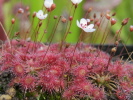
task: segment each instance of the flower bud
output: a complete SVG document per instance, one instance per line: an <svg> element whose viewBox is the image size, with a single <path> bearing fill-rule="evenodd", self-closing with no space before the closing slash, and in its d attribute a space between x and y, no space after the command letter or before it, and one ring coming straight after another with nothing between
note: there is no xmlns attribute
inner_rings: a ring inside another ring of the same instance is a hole
<svg viewBox="0 0 133 100"><path fill-rule="evenodd" d="M70 15L69 20L72 21L73 19L72 15L71 17Z"/></svg>
<svg viewBox="0 0 133 100"><path fill-rule="evenodd" d="M116 14L117 13L113 13L112 16L115 16Z"/></svg>
<svg viewBox="0 0 133 100"><path fill-rule="evenodd" d="M119 41L117 41L116 40L115 45L118 45L119 43Z"/></svg>
<svg viewBox="0 0 133 100"><path fill-rule="evenodd" d="M17 32L16 31L15 36L17 36L21 33L19 32Z"/></svg>
<svg viewBox="0 0 133 100"><path fill-rule="evenodd" d="M56 4L52 4L51 9L52 12L56 7Z"/></svg>
<svg viewBox="0 0 133 100"><path fill-rule="evenodd" d="M130 32L133 32L133 25L131 25L130 28Z"/></svg>
<svg viewBox="0 0 133 100"><path fill-rule="evenodd" d="M122 25L126 25L128 23L129 19L130 18L127 18L122 21Z"/></svg>
<svg viewBox="0 0 133 100"><path fill-rule="evenodd" d="M15 19L13 17L11 21L13 25L15 23Z"/></svg>
<svg viewBox="0 0 133 100"><path fill-rule="evenodd" d="M63 23L66 23L67 19L66 21L66 18L63 17L61 20Z"/></svg>
<svg viewBox="0 0 133 100"><path fill-rule="evenodd" d="M109 14L107 13L105 17L109 20L111 18Z"/></svg>
<svg viewBox="0 0 133 100"><path fill-rule="evenodd" d="M54 15L54 19L57 19L59 17L55 16Z"/></svg>
<svg viewBox="0 0 133 100"><path fill-rule="evenodd" d="M116 22L117 21L113 18L111 18L111 25L114 25Z"/></svg>
<svg viewBox="0 0 133 100"><path fill-rule="evenodd" d="M19 7L18 13L24 13L24 9L20 8Z"/></svg>
<svg viewBox="0 0 133 100"><path fill-rule="evenodd" d="M114 46L111 50L111 52L115 53L117 50L116 46L115 48Z"/></svg>
<svg viewBox="0 0 133 100"><path fill-rule="evenodd" d="M36 12L34 12L32 16L34 18L36 16Z"/></svg>
<svg viewBox="0 0 133 100"><path fill-rule="evenodd" d="M89 14L92 10L92 8L89 8L88 11Z"/></svg>

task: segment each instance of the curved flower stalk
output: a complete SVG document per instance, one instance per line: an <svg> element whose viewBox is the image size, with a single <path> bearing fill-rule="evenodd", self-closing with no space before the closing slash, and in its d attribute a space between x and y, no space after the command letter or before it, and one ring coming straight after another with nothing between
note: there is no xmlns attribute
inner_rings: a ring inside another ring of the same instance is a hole
<svg viewBox="0 0 133 100"><path fill-rule="evenodd" d="M36 13L36 17L41 20L43 20L49 15L47 14L44 15L42 10L40 10Z"/></svg>
<svg viewBox="0 0 133 100"><path fill-rule="evenodd" d="M77 26L86 32L93 32L97 29L92 28L94 27L94 24L89 24L88 26L88 23L90 23L90 19L86 19L82 18L79 23L78 19L77 22Z"/></svg>

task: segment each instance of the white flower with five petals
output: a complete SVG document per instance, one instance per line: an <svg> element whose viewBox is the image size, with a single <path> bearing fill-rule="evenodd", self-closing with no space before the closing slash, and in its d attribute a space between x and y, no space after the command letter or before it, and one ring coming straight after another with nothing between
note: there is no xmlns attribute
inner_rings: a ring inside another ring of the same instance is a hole
<svg viewBox="0 0 133 100"><path fill-rule="evenodd" d="M71 2L75 5L79 4L79 3L83 1L81 0L71 0Z"/></svg>
<svg viewBox="0 0 133 100"><path fill-rule="evenodd" d="M47 8L51 8L52 6L53 3L54 5L53 0L45 0L44 2L44 6Z"/></svg>
<svg viewBox="0 0 133 100"><path fill-rule="evenodd" d="M40 10L36 13L36 17L41 20L45 19L48 15L49 14L46 14L44 15L42 10Z"/></svg>
<svg viewBox="0 0 133 100"><path fill-rule="evenodd" d="M77 26L82 29L86 32L93 32L97 29L92 28L94 27L94 24L89 24L88 26L88 24L90 21L90 19L86 19L82 18L79 23L78 19L77 22Z"/></svg>

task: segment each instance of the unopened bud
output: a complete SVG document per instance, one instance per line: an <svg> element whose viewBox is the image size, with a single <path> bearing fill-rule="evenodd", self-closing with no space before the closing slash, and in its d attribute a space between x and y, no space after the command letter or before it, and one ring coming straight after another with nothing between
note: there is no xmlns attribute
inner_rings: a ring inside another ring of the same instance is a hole
<svg viewBox="0 0 133 100"><path fill-rule="evenodd" d="M114 25L116 22L117 21L113 18L111 18L111 25Z"/></svg>
<svg viewBox="0 0 133 100"><path fill-rule="evenodd" d="M66 21L66 18L63 17L61 20L63 23L66 23L67 19Z"/></svg>
<svg viewBox="0 0 133 100"><path fill-rule="evenodd" d="M15 35L16 36L20 34L20 32L16 32Z"/></svg>
<svg viewBox="0 0 133 100"><path fill-rule="evenodd" d="M115 16L116 14L117 13L113 13L112 16Z"/></svg>
<svg viewBox="0 0 133 100"><path fill-rule="evenodd" d="M32 16L34 18L36 16L36 12L34 12Z"/></svg>
<svg viewBox="0 0 133 100"><path fill-rule="evenodd" d="M13 25L15 23L15 19L13 17L11 21Z"/></svg>
<svg viewBox="0 0 133 100"><path fill-rule="evenodd" d="M119 43L119 41L117 41L116 40L115 45L118 45Z"/></svg>
<svg viewBox="0 0 133 100"><path fill-rule="evenodd" d="M52 12L56 7L56 4L52 4L51 9Z"/></svg>
<svg viewBox="0 0 133 100"><path fill-rule="evenodd" d="M59 17L55 16L54 15L54 19L57 19Z"/></svg>
<svg viewBox="0 0 133 100"><path fill-rule="evenodd" d="M128 23L129 19L130 18L127 18L122 21L122 25L126 25Z"/></svg>
<svg viewBox="0 0 133 100"><path fill-rule="evenodd" d="M109 14L107 13L105 17L109 20L111 18Z"/></svg>
<svg viewBox="0 0 133 100"><path fill-rule="evenodd" d="M89 14L92 10L92 8L89 8L88 11Z"/></svg>
<svg viewBox="0 0 133 100"><path fill-rule="evenodd" d="M66 43L65 48L68 48L70 45L70 43Z"/></svg>
<svg viewBox="0 0 133 100"><path fill-rule="evenodd" d="M72 15L71 17L70 15L69 20L72 21L73 19Z"/></svg>
<svg viewBox="0 0 133 100"><path fill-rule="evenodd" d="M43 22L39 22L39 27L41 27L42 23Z"/></svg>
<svg viewBox="0 0 133 100"><path fill-rule="evenodd" d="M24 9L20 8L19 7L18 13L24 13Z"/></svg>
<svg viewBox="0 0 133 100"><path fill-rule="evenodd" d="M111 50L111 52L114 52L114 54L117 50L116 46L115 48L114 46Z"/></svg>
<svg viewBox="0 0 133 100"><path fill-rule="evenodd" d="M130 32L133 32L133 25L131 25L130 28Z"/></svg>

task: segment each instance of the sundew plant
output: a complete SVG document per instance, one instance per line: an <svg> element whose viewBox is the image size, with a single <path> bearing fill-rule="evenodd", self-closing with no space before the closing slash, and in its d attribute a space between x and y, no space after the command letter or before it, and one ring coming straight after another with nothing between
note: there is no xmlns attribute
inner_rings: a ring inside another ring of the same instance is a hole
<svg viewBox="0 0 133 100"><path fill-rule="evenodd" d="M14 26L16 22L17 17L15 16L11 20L11 26L8 32L4 29L3 24L0 24L5 32L6 37L6 41L1 41L0 56L0 100L133 100L133 67L132 63L130 63L132 52L131 53L126 49L129 57L124 61L122 57L122 52L118 55L117 59L114 59L119 44L123 44L123 49L127 47L125 45L128 39L124 44L120 37L122 33L122 29L128 22L131 18L125 18L121 23L120 29L116 33L112 39L113 47L107 46L110 52L108 53L102 51L103 46L107 39L109 35L109 31L105 29L98 48L95 48L93 44L96 39L99 38L98 35L101 28L106 24L110 27L114 27L117 21L114 19L115 13L111 14L110 12L102 13L98 17L94 12L94 16L90 16L90 12L92 12L92 8L89 8L85 15L81 19L73 20L76 10L82 1L83 0L69 0L70 5L72 5L69 15L67 17L62 15L60 16L52 16L51 13L57 9L55 4L53 0L45 0L42 4L42 9L29 15L29 7L17 9L17 14L23 18L31 16L32 18L31 24L28 26L25 24L23 24L29 28L24 29L23 39L19 31L14 34L12 32ZM67 36L74 33L70 31L73 22L81 31L78 38L76 43L68 43L66 40ZM60 23L65 24L64 33L62 33L62 39L58 42L53 42L54 35L56 37L58 27ZM47 30L48 26L51 28L52 32L46 40L46 42L42 42L46 34L50 34ZM49 23L52 17L56 22L53 28ZM85 34L89 34L87 36L92 41L84 43ZM129 28L129 33L126 37L130 37L130 33L133 32L133 27L132 24ZM45 30L40 36L40 29ZM38 20L37 24L34 23L34 19ZM45 23L45 27L41 26ZM106 23L104 23L106 19Z"/></svg>

